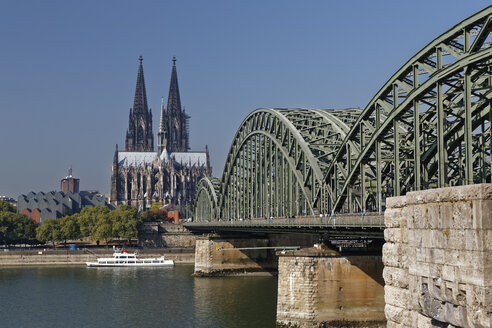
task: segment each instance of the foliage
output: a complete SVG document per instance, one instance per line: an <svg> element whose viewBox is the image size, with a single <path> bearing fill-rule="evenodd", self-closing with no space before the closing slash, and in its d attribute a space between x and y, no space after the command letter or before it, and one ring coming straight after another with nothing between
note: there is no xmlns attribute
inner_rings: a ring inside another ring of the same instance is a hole
<svg viewBox="0 0 492 328"><path fill-rule="evenodd" d="M155 210L159 210L163 205L163 202L156 202L152 204L150 209L151 211Z"/></svg>
<svg viewBox="0 0 492 328"><path fill-rule="evenodd" d="M98 206L84 209L79 213L69 216L65 216L59 219L45 219L37 228L32 220L26 216L16 213L15 208L6 202L0 200L0 243L7 245L22 243L34 243L36 240L44 243L51 242L55 247L55 243L63 241L66 244L68 240L73 240L85 238L95 241L104 240L107 244L111 239L126 240L131 242L132 238L138 238L138 229L143 220L136 208L128 206L122 206L112 211L104 206Z"/></svg>
<svg viewBox="0 0 492 328"><path fill-rule="evenodd" d="M88 237L91 239L95 240L96 232L98 224L104 217L108 216L110 212L109 208L102 206L97 206L89 208L85 208L79 213L78 218L78 223L80 228L81 238Z"/></svg>
<svg viewBox="0 0 492 328"><path fill-rule="evenodd" d="M59 221L60 237L64 242L66 244L67 240L73 240L78 239L82 236L81 235L79 223L79 216L80 215L76 214L75 215L62 217Z"/></svg>
<svg viewBox="0 0 492 328"><path fill-rule="evenodd" d="M144 222L149 222L164 221L168 220L168 213L166 209L162 209L164 210L154 210L146 211L141 213L143 223Z"/></svg>
<svg viewBox="0 0 492 328"><path fill-rule="evenodd" d="M43 221L37 232L38 240L45 242L56 242L79 239L86 238L95 241L104 240L107 245L111 239L121 239L131 241L131 238L138 238L138 228L142 221L141 217L136 208L128 206L122 206L112 211L103 206L97 206L83 209L80 213L58 219L47 219Z"/></svg>
<svg viewBox="0 0 492 328"><path fill-rule="evenodd" d="M17 213L17 211L15 207L13 205L6 201L2 200L0 200L0 212L6 212Z"/></svg>
<svg viewBox="0 0 492 328"><path fill-rule="evenodd" d="M132 238L138 237L138 230L140 223L141 225L142 220L136 208L128 206L122 206L112 212L112 220L114 224L113 232L115 237L126 239L130 242Z"/></svg>
<svg viewBox="0 0 492 328"><path fill-rule="evenodd" d="M35 238L35 225L33 221L24 215L9 211L0 211L0 240L7 246L12 244L29 243L34 242Z"/></svg>
<svg viewBox="0 0 492 328"><path fill-rule="evenodd" d="M22 244L29 243L33 242L35 238L35 226L33 221L26 216L21 214L4 211L0 211L0 238L4 245L18 244Z"/></svg>
<svg viewBox="0 0 492 328"><path fill-rule="evenodd" d="M46 219L42 221L42 223L36 230L36 237L39 241L44 242L52 242L54 249L55 245L55 242L61 241L62 239L60 220L56 219Z"/></svg>

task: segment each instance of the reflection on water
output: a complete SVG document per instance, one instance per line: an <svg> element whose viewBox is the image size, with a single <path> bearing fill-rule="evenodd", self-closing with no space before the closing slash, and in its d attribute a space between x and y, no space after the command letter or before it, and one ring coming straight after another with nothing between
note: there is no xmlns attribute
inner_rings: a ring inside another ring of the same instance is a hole
<svg viewBox="0 0 492 328"><path fill-rule="evenodd" d="M276 296L277 288L276 278L270 277L222 277L220 278L200 278L194 280L195 314L197 318L200 322L209 322L214 320L216 327L275 327Z"/></svg>
<svg viewBox="0 0 492 328"><path fill-rule="evenodd" d="M227 328L242 327L275 327L276 292L277 286L276 278L264 277L194 278L191 275L193 266L177 266L170 268L96 268L74 267L40 267L0 268L0 322L2 327L188 327L223 327Z"/></svg>

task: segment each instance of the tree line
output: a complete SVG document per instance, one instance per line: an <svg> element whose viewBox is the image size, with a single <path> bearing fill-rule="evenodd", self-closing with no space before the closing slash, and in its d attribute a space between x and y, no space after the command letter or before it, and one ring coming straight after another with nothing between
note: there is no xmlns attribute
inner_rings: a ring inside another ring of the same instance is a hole
<svg viewBox="0 0 492 328"><path fill-rule="evenodd" d="M150 211L139 213L136 208L124 205L114 210L111 210L104 206L98 206L89 208L85 208L79 213L57 219L46 219L38 226L27 216L17 213L16 208L7 202L0 200L0 242L7 246L15 244L31 244L46 243L51 242L54 248L56 242L64 242L66 245L67 240L88 239L94 241L103 241L106 243L117 238L118 242L131 240L138 237L139 228L143 221L152 221L157 220L162 216L154 211Z"/></svg>

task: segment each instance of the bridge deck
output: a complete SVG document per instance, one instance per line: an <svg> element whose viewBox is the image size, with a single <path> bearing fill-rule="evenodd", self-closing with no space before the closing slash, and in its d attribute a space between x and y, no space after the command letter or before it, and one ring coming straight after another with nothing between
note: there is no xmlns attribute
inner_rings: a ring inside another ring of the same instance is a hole
<svg viewBox="0 0 492 328"><path fill-rule="evenodd" d="M304 233L320 233L342 238L383 238L384 220L384 214L372 213L370 214L350 214L336 215L329 217L317 217L313 216L290 218L262 218L231 220L227 220L192 222L185 223L184 226L190 230L196 232L249 232Z"/></svg>

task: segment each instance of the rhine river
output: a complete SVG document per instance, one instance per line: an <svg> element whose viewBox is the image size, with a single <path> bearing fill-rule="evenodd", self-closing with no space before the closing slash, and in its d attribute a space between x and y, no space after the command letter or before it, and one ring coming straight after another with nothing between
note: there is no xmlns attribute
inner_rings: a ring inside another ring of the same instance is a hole
<svg viewBox="0 0 492 328"><path fill-rule="evenodd" d="M273 277L247 277L195 278L191 276L193 269L192 265L178 266L171 268L89 268L78 266L0 268L0 327L7 327L159 327L228 328L241 327L275 327L277 279Z"/></svg>

